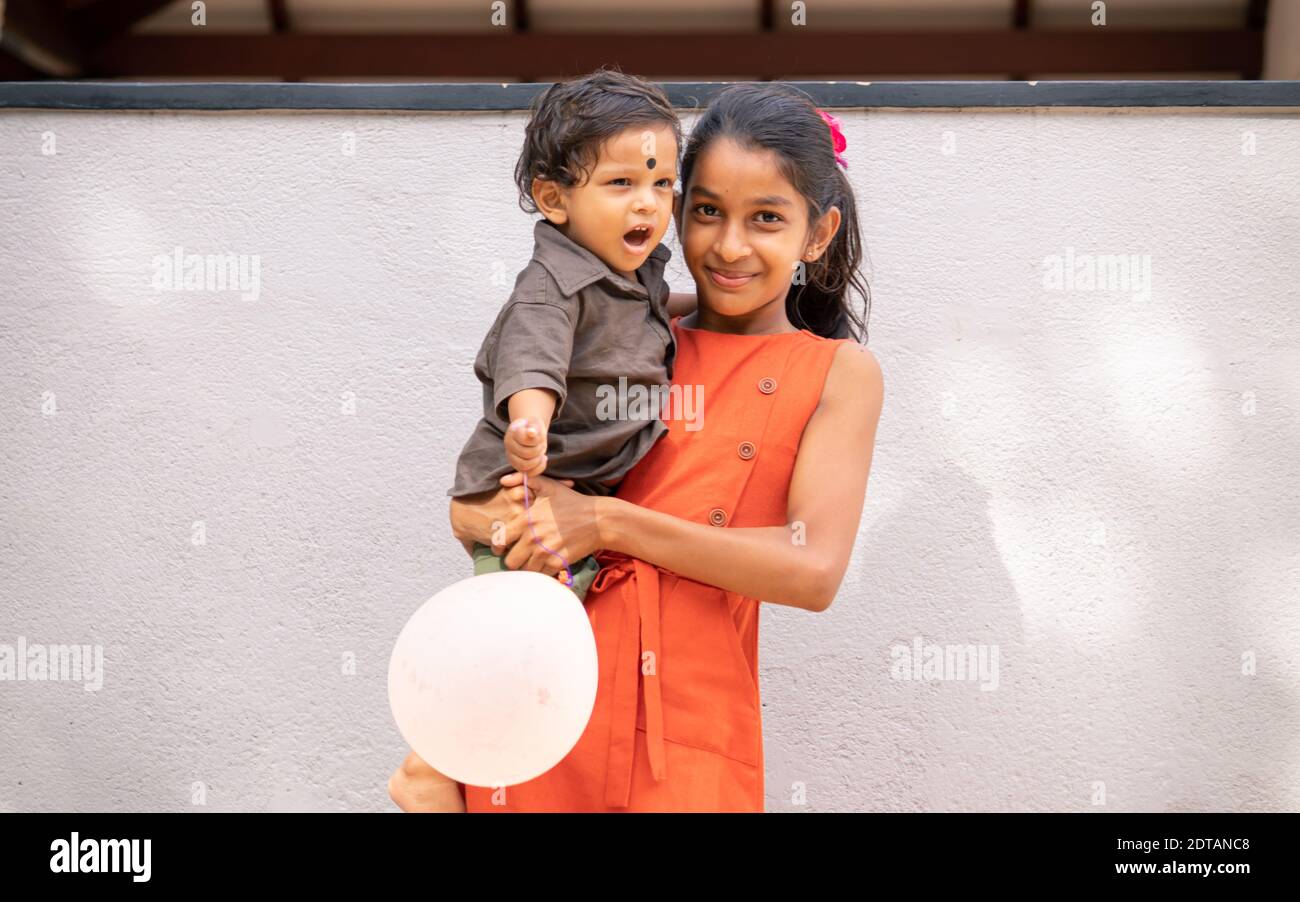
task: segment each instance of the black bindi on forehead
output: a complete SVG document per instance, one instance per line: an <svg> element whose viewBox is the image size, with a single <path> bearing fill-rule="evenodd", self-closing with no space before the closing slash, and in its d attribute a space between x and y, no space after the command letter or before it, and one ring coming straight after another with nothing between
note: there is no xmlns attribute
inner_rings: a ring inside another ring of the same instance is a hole
<svg viewBox="0 0 1300 902"><path fill-rule="evenodd" d="M646 162L647 168L652 171L656 165L656 159L653 157L649 157Z"/></svg>

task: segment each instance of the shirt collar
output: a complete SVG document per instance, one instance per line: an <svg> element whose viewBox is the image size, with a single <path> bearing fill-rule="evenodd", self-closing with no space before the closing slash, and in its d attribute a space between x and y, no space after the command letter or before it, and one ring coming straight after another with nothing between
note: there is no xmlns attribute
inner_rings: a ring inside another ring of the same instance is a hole
<svg viewBox="0 0 1300 902"><path fill-rule="evenodd" d="M648 295L647 287L638 281L631 281L615 272L597 256L568 237L544 217L535 223L534 232L535 247L534 256L549 272L565 295L572 295L582 288L604 279L621 288L644 296ZM638 270L649 286L661 279L672 251L661 242L651 252L647 259Z"/></svg>

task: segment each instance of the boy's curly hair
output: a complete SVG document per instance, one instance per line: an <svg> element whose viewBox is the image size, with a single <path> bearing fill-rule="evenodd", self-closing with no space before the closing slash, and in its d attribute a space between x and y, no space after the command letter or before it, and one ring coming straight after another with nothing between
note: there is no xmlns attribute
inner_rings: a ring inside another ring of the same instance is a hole
<svg viewBox="0 0 1300 902"><path fill-rule="evenodd" d="M598 159L600 149L607 140L628 128L648 124L669 126L673 132L679 157L682 145L681 125L664 92L651 83L606 66L582 77L554 84L536 98L532 105L523 148L514 170L520 206L527 214L539 212L532 196L532 183L535 178L554 180L567 188L583 183Z"/></svg>

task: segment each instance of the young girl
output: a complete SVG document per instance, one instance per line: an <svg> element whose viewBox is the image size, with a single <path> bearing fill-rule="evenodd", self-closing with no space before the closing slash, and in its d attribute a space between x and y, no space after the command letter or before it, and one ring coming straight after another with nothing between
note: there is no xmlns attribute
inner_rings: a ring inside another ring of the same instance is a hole
<svg viewBox="0 0 1300 902"><path fill-rule="evenodd" d="M669 419L669 431L626 477L616 497L586 496L546 477L528 478L537 496L529 511L536 540L521 509L521 474L502 476L503 489L490 502L451 505L456 536L489 542L492 519L506 519L506 567L556 574L559 568L546 546L571 559L598 551L602 567L585 603L598 646L599 688L591 720L571 753L545 775L502 789L463 787L470 811L762 811L764 802L762 738L757 656L759 599L818 612L828 608L846 571L861 514L884 391L879 365L859 342L863 325L849 300L867 292L859 276L860 237L852 191L841 169L839 125L794 88L764 84L730 86L710 104L691 135L682 166L683 199L676 225L700 301L697 313L671 320L678 346L673 385L702 387L707 412L702 430ZM389 783L393 799L406 810L420 810L426 773L410 758Z"/></svg>

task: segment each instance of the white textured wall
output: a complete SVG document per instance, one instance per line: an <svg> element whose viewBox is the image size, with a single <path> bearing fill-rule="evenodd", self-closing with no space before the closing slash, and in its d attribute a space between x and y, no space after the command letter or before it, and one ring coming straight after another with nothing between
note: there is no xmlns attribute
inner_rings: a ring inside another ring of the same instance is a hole
<svg viewBox="0 0 1300 902"><path fill-rule="evenodd" d="M887 397L858 545L837 602L822 616L769 605L763 617L762 659L769 810L793 810L800 790L811 810L1268 810L1300 808L1300 320L1300 118L1257 111L842 112L872 265L871 345L885 369ZM0 809L190 810L197 781L209 810L391 810L384 781L405 752L386 705L385 674L392 641L414 607L471 568L447 527L445 487L480 400L471 357L530 247L530 221L516 208L510 180L523 114L71 113L2 110L0 130L0 643L101 643L105 658L102 690L64 682L0 681ZM261 296L152 289L152 259L180 245L188 252L260 255ZM916 641L996 646L999 685L891 679L891 648ZM1073 253L1150 255L1151 293L1044 289L1043 259ZM194 522L203 521L207 544L192 544Z"/></svg>

